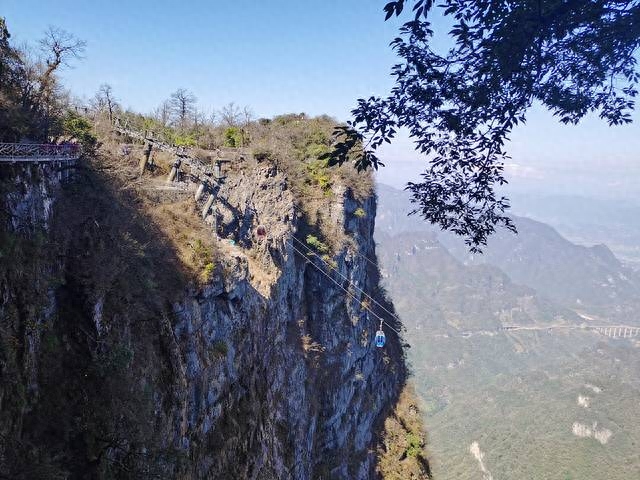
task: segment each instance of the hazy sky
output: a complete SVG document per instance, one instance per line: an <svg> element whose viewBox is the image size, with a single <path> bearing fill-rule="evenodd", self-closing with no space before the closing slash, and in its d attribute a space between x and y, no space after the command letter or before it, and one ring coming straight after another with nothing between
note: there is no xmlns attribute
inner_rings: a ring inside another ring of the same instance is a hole
<svg viewBox="0 0 640 480"><path fill-rule="evenodd" d="M110 83L124 106L145 112L151 111L180 86L195 92L202 110L210 111L233 101L242 106L249 105L258 117L290 112L325 113L345 121L357 97L386 93L392 84L388 72L395 59L388 45L397 32L398 21L384 22L382 10L385 0L274 0L194 1L140 0L136 1L22 0L0 0L0 15L5 16L15 42L34 42L50 24L60 27L87 41L86 59L64 73L65 84L78 96L91 97L101 83ZM638 196L640 187L640 114L632 126L610 128L596 118L590 118L577 127L562 126L540 108L529 115L529 123L514 132L509 149L513 157L507 168L513 189L601 195ZM382 181L398 186L418 175L425 161L415 155L408 139L401 139L382 154L388 166L378 175Z"/></svg>

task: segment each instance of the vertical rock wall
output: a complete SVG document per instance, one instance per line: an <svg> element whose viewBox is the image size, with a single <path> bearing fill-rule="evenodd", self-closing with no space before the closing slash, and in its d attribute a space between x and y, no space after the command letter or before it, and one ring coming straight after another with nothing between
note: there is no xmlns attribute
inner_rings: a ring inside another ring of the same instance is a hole
<svg viewBox="0 0 640 480"><path fill-rule="evenodd" d="M207 221L221 232L219 269L205 285L192 285L172 296L164 307L141 308L137 297L86 280L76 289L69 273L61 288L59 279L34 293L42 296L42 307L32 311L35 322L59 322L51 335L61 346L46 355L74 356L74 369L63 362L55 368L88 399L83 405L76 397L68 406L69 425L56 426L59 438L53 447L45 427L31 428L35 417L41 423L62 403L36 396L43 374L38 336L24 326L26 308L17 304L20 297L4 274L0 285L3 340L0 431L9 446L26 442L31 453L25 457L79 479L88 472L97 479L119 472L158 473L165 478L350 478L374 478L376 436L404 381L405 371L399 340L388 330L388 347L376 350L372 340L378 323L363 311L361 289L375 296L379 289L373 238L375 198L356 201L349 190L338 188L321 208L325 218L343 237L333 258L335 273L316 258L309 260L296 253L294 237L308 228L284 177L272 167L260 166L229 176ZM4 193L5 208L13 215L20 212L21 223L6 224L11 231L37 224L43 225L44 243L39 248L54 250L60 247L46 241L52 201L60 184L44 169L38 177L20 176L21 192ZM119 391L120 400L104 402L85 388L80 375L95 383L97 391ZM20 461L7 458L8 447L0 457L2 472L20 472ZM81 405L105 412L82 423ZM66 270L63 262L50 260L35 269ZM256 238L255 230L259 224L267 229L266 239ZM24 332L13 348L9 338L14 330ZM70 311L76 312L78 320L62 324ZM9 308L15 312L10 329L6 322ZM95 245L94 240L87 245L88 256ZM8 400L22 397L20 406ZM56 252L61 259L70 252Z"/></svg>

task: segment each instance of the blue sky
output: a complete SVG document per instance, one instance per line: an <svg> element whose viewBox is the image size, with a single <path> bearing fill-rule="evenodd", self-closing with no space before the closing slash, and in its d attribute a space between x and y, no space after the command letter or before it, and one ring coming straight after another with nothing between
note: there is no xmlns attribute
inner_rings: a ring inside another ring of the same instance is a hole
<svg viewBox="0 0 640 480"><path fill-rule="evenodd" d="M87 41L86 58L64 74L65 83L76 95L90 97L102 83L110 83L124 106L148 113L181 86L196 93L201 110L210 111L231 102L250 106L258 117L288 112L327 113L344 121L358 97L386 93L392 84L388 72L395 59L388 45L397 32L398 21L383 22L383 0L290 0L178 1L158 0L152 1L0 0L0 14L6 17L15 42L34 42L50 24L60 27ZM576 127L563 126L541 109L533 109L527 125L514 131L509 149L513 157L508 168L512 188L534 190L543 189L566 193L635 196L640 190L640 115L632 126L611 128L592 116ZM388 166L380 173L380 180L399 186L408 179L415 179L425 163L413 151L407 138L381 152Z"/></svg>
<svg viewBox="0 0 640 480"><path fill-rule="evenodd" d="M111 83L124 104L143 111L150 111L179 87L188 88L196 94L203 109L218 108L231 101L252 107L256 114L264 116L294 111L316 114L327 112L344 119L358 97L375 92L384 93L391 84L387 74L394 57L387 46L395 33L395 25L383 22L380 4L370 0L310 0L261 2L256 0L212 1L84 1L58 0L49 2L26 0L0 0L15 40L36 40L48 25L56 25L87 41L86 59L65 75L67 85L77 94L92 95L103 82Z"/></svg>

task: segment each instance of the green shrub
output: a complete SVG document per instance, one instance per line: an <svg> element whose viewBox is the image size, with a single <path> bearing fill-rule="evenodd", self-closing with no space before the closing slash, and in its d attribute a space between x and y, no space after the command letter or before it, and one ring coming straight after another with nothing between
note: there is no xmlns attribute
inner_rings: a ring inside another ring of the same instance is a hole
<svg viewBox="0 0 640 480"><path fill-rule="evenodd" d="M194 260L199 261L207 264L211 257L211 250L201 239L197 239L193 246L193 252Z"/></svg>
<svg viewBox="0 0 640 480"><path fill-rule="evenodd" d="M73 112L68 112L64 117L62 126L64 134L78 141L82 145L85 150L90 151L94 150L97 144L97 138L92 132L92 127L88 120Z"/></svg>
<svg viewBox="0 0 640 480"><path fill-rule="evenodd" d="M312 128L305 138L309 145L314 144L326 146L330 146L332 142L332 139L330 134L318 124L316 123Z"/></svg>
<svg viewBox="0 0 640 480"><path fill-rule="evenodd" d="M244 135L243 131L237 127L228 127L224 132L224 146L231 147L235 148L243 146L245 142Z"/></svg>
<svg viewBox="0 0 640 480"><path fill-rule="evenodd" d="M336 261L331 258L328 254L324 254L321 258L329 267L335 270L338 268L338 265Z"/></svg>
<svg viewBox="0 0 640 480"><path fill-rule="evenodd" d="M329 252L329 247L315 236L311 235L308 235L306 239L306 243L312 248L314 249L318 252L322 254L325 254Z"/></svg>
<svg viewBox="0 0 640 480"><path fill-rule="evenodd" d="M193 147L197 145L197 143L196 138L192 135L176 135L173 140L174 140L173 143L177 146L189 147Z"/></svg>
<svg viewBox="0 0 640 480"><path fill-rule="evenodd" d="M290 123L294 122L298 122L307 116L303 113L298 114L293 113L289 114L285 114L273 117L273 122L280 126L284 126Z"/></svg>
<svg viewBox="0 0 640 480"><path fill-rule="evenodd" d="M422 440L419 436L414 433L407 433L407 441L408 445L406 451L406 455L409 457L416 457L421 453L422 449Z"/></svg>
<svg viewBox="0 0 640 480"><path fill-rule="evenodd" d="M213 250L212 246L206 244L198 238L192 246L192 261L194 266L200 273L200 277L203 282L209 281L215 269Z"/></svg>
<svg viewBox="0 0 640 480"><path fill-rule="evenodd" d="M326 154L330 152L330 147L324 144L316 143L311 143L306 147L305 152L305 156L310 159L318 160L321 156ZM326 161L325 164L326 167Z"/></svg>
<svg viewBox="0 0 640 480"><path fill-rule="evenodd" d="M221 358L226 356L228 352L228 347L227 343L223 340L217 340L213 345L213 347L212 347L214 355Z"/></svg>
<svg viewBox="0 0 640 480"><path fill-rule="evenodd" d="M307 164L308 182L318 186L326 193L330 192L331 187L333 183L330 176L328 165L326 160L313 160Z"/></svg>
<svg viewBox="0 0 640 480"><path fill-rule="evenodd" d="M210 280L212 276L215 269L214 263L210 262L204 266L204 268L202 274L202 280L206 282Z"/></svg>

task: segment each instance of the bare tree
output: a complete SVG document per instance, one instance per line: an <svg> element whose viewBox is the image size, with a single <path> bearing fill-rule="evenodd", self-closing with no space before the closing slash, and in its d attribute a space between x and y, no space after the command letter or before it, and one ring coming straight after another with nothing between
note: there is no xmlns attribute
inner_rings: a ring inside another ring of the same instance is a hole
<svg viewBox="0 0 640 480"><path fill-rule="evenodd" d="M195 108L197 99L194 94L183 88L181 88L172 93L169 101L170 103L171 110L177 121L180 128L183 129L187 126L188 121L192 118Z"/></svg>
<svg viewBox="0 0 640 480"><path fill-rule="evenodd" d="M86 42L78 39L68 32L64 30L54 27L49 27L45 33L44 38L40 40L40 48L45 56L44 60L46 67L41 76L40 87L41 93L46 90L55 71L62 66L70 66L71 59L82 59L86 46Z"/></svg>
<svg viewBox="0 0 640 480"><path fill-rule="evenodd" d="M222 121L229 127L236 126L239 124L241 117L241 112L238 106L234 102L230 102L220 110L220 116Z"/></svg>
<svg viewBox="0 0 640 480"><path fill-rule="evenodd" d="M98 92L96 93L95 100L96 105L99 110L108 112L109 120L112 125L113 122L113 117L114 111L118 109L119 105L117 100L114 96L113 91L111 85L105 83L100 86Z"/></svg>
<svg viewBox="0 0 640 480"><path fill-rule="evenodd" d="M193 120L193 124L196 129L197 129L203 126L206 122L206 116L205 112L201 111L196 108L194 108L192 120Z"/></svg>
<svg viewBox="0 0 640 480"><path fill-rule="evenodd" d="M243 120L244 128L247 128L249 125L254 119L254 114L250 107L249 106L245 106L242 111L242 116Z"/></svg>
<svg viewBox="0 0 640 480"><path fill-rule="evenodd" d="M172 108L170 100L166 100L161 103L161 105L154 110L153 115L156 120L164 127L168 125L171 119L172 112Z"/></svg>
<svg viewBox="0 0 640 480"><path fill-rule="evenodd" d="M216 110L212 108L210 115L209 113L208 121L209 125L214 126L216 122L217 116Z"/></svg>
<svg viewBox="0 0 640 480"><path fill-rule="evenodd" d="M43 113L44 121L43 133L46 139L49 135L49 126L51 113L55 99L56 79L55 72L63 66L69 67L72 59L82 59L86 46L86 42L78 39L71 34L61 29L53 27L49 27L45 34L44 38L40 40L40 48L44 56L43 63L43 70L38 79L38 103Z"/></svg>

